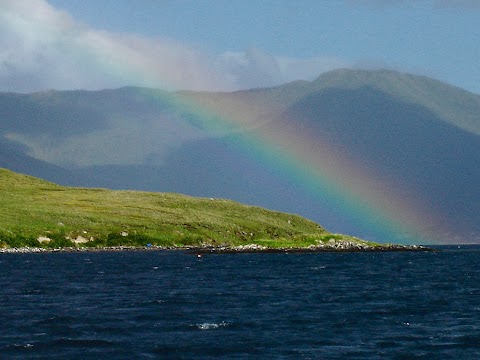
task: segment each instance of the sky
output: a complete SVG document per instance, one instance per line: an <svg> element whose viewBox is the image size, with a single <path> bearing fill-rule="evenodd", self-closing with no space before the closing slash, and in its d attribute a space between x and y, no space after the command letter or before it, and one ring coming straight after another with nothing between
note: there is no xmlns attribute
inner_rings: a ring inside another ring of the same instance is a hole
<svg viewBox="0 0 480 360"><path fill-rule="evenodd" d="M299 79L312 80L324 72L339 68L377 69L385 68L432 77L480 94L480 1L475 0L173 0L0 0L0 91L31 92L52 89L100 89L134 85L176 90L182 89L222 91L271 86Z"/></svg>

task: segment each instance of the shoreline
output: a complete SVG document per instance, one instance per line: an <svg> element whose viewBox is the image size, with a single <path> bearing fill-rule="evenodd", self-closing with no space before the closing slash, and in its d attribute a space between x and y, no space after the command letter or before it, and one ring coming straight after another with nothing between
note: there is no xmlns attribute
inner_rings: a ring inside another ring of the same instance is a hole
<svg viewBox="0 0 480 360"><path fill-rule="evenodd" d="M235 246L158 246L154 245L150 246L122 246L102 247L98 248L94 247L75 247L53 248L30 247L8 248L0 248L0 254L18 254L41 253L67 253L90 252L101 252L156 251L183 251L194 254L223 254L246 253L306 253L361 252L429 252L437 250L421 245L395 245L389 244L371 245L351 243L335 243L337 244L315 245L307 247L299 247L269 248L254 244Z"/></svg>

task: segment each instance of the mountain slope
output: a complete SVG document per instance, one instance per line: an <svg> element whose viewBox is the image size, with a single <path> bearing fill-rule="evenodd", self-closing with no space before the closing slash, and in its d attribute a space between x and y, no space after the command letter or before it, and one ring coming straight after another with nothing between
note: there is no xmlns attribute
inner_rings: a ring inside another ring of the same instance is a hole
<svg viewBox="0 0 480 360"><path fill-rule="evenodd" d="M351 89L330 89L310 94L284 112L282 121L289 122L295 118L295 127L318 139L327 137L334 140L337 147L355 163L366 169L370 169L390 180L392 192L402 190L404 196L408 196L417 202L421 200L425 206L433 209L449 222L450 230L463 231L468 228L474 231L480 231L480 186L480 169L477 165L479 160L480 148L480 136L471 133L442 120L430 109L417 105L406 103L386 93L370 87L360 87Z"/></svg>
<svg viewBox="0 0 480 360"><path fill-rule="evenodd" d="M459 88L428 77L401 73L389 70L367 71L337 70L322 74L313 84L315 91L327 89L346 89L371 88L389 95L405 103L419 106L427 109L436 115L439 119L467 131L480 135L480 123L478 116L480 109L480 96Z"/></svg>
<svg viewBox="0 0 480 360"><path fill-rule="evenodd" d="M419 231L432 229L437 241L446 242L455 234L462 241L480 241L479 175L480 96L429 78L385 70L375 71L336 70L322 75L313 82L299 81L271 88L224 93L189 92L171 93L151 89L127 88L94 92L49 92L25 95L0 93L0 129L4 146L0 146L0 159L6 167L22 165L22 172L38 175L43 163L51 166L43 177L63 184L157 191L173 191L197 196L230 198L247 203L299 214L324 224L327 228L381 241L388 241L360 216L349 214L348 209L360 208L349 194L365 198L379 215L389 209L389 219L401 223L425 216ZM311 181L326 181L337 188L337 194L327 198L298 179L302 168L311 172ZM275 161L252 150L252 144L265 150L277 152ZM295 158L296 169L285 165ZM339 205L346 202L348 210Z"/></svg>

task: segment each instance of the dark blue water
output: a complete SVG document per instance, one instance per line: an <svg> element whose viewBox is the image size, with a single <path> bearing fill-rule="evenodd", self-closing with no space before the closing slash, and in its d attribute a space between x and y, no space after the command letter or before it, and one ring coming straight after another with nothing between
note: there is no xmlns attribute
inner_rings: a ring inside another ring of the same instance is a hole
<svg viewBox="0 0 480 360"><path fill-rule="evenodd" d="M0 359L176 359L241 358L281 359L480 359L480 248L464 248L431 253L340 253L290 254L230 254L197 256L179 252L160 252L0 254Z"/></svg>

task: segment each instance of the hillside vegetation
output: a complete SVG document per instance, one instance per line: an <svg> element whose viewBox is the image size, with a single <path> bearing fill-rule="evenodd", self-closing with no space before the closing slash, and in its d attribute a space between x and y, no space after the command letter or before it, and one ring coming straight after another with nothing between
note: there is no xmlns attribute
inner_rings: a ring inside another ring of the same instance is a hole
<svg viewBox="0 0 480 360"><path fill-rule="evenodd" d="M123 245L144 246L148 244L166 246L189 246L224 245L229 246L255 244L271 247L302 247L327 241L332 238L350 240L354 238L331 234L316 223L294 215L270 211L257 207L243 205L229 200L191 197L170 193L157 193L64 187L36 178L0 169L0 205L2 212L0 219L0 243L2 247L34 246L61 247L77 245L98 247Z"/></svg>

